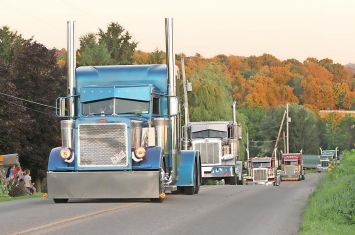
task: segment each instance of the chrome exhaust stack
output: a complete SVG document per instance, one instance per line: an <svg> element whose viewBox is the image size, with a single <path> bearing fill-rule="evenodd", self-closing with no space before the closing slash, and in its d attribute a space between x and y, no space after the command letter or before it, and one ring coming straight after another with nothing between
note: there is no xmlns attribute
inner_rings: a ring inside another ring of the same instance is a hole
<svg viewBox="0 0 355 235"><path fill-rule="evenodd" d="M67 67L68 65L67 71L68 81L67 86L68 105L69 111L68 115L70 120L61 120L61 127L62 147L65 148L73 149L73 130L74 126L75 106L74 100L75 90L75 72L76 62L74 41L75 35L75 21L67 21ZM65 110L65 105L63 110Z"/></svg>
<svg viewBox="0 0 355 235"><path fill-rule="evenodd" d="M177 147L178 131L177 124L178 124L176 115L178 107L178 103L176 103L176 88L175 65L175 56L173 46L173 18L165 18L165 26L166 48L167 74L168 76L168 113L170 121L170 126L171 126L168 137L169 139L169 153L172 158L172 162L171 177L172 181L175 182L177 170Z"/></svg>
<svg viewBox="0 0 355 235"><path fill-rule="evenodd" d="M68 21L67 24L67 62L68 68L67 72L68 76L68 96L70 97L69 102L69 115L72 119L75 115L75 107L74 103L75 87L76 82L75 79L76 55L75 50L75 22L73 21Z"/></svg>

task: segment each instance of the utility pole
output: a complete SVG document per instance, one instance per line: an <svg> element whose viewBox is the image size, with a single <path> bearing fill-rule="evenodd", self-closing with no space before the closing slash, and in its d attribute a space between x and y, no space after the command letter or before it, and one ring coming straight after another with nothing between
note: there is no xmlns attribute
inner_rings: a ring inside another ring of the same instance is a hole
<svg viewBox="0 0 355 235"><path fill-rule="evenodd" d="M284 152L286 153L287 152L286 149L286 134L284 130L282 133L284 141Z"/></svg>
<svg viewBox="0 0 355 235"><path fill-rule="evenodd" d="M249 135L247 131L247 145L246 149L247 155L247 160L249 160Z"/></svg>
<svg viewBox="0 0 355 235"><path fill-rule="evenodd" d="M189 118L188 105L187 86L188 85L187 82L185 72L184 56L181 56L181 66L183 83L184 99L184 105L185 123L184 134L184 138L183 143L184 141L184 150L187 150L188 148L188 128Z"/></svg>
<svg viewBox="0 0 355 235"><path fill-rule="evenodd" d="M273 157L277 158L276 157L276 151L280 137L280 136L282 129L286 114L287 111L285 111L280 125L277 137L275 144L274 149L272 156Z"/></svg>
<svg viewBox="0 0 355 235"><path fill-rule="evenodd" d="M286 153L289 153L289 120L290 122L289 117L289 105L287 102L286 109L287 116L286 129L286 133L287 135L286 142L287 140L286 144L287 142L286 149Z"/></svg>

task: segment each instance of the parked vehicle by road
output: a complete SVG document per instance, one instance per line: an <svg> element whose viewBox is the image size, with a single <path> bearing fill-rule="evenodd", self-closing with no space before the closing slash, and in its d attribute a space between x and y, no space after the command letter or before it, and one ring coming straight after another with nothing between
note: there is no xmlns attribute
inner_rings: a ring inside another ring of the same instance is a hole
<svg viewBox="0 0 355 235"><path fill-rule="evenodd" d="M236 123L236 118L232 121L218 121L196 122L191 122L188 124L190 144L191 148L200 152L202 167L202 177L204 181L211 179L220 180L224 179L225 183L231 185L242 184L242 161L240 161L240 142L242 138L242 130L240 124ZM233 108L235 114L235 102Z"/></svg>
<svg viewBox="0 0 355 235"><path fill-rule="evenodd" d="M282 181L293 180L304 180L305 178L305 171L303 166L303 162L302 153L283 153L281 157L281 179Z"/></svg>
<svg viewBox="0 0 355 235"><path fill-rule="evenodd" d="M320 163L317 167L318 172L327 171L329 167L332 163L335 164L338 160L338 152L337 148L334 150L324 150L320 149L321 151L321 153L319 157Z"/></svg>
<svg viewBox="0 0 355 235"><path fill-rule="evenodd" d="M17 153L13 154L10 154L0 155L0 168L5 168L10 167L14 165L18 166L20 165L19 161L19 157Z"/></svg>
<svg viewBox="0 0 355 235"><path fill-rule="evenodd" d="M176 91L176 81L177 73L175 65L175 55L173 51L173 27L171 18L167 18L165 22L166 38L167 65L156 64L146 65L94 66L86 66L75 69L74 30L74 22L68 22L68 75L69 93L67 97L58 98L59 116L68 118L61 121L62 139L62 146L52 149L49 157L47 177L48 185L48 196L56 202L66 202L70 199L95 198L148 198L159 201L163 200L166 192L181 191L186 194L198 194L201 181L201 165L199 152L195 150L181 151L179 101Z"/></svg>
<svg viewBox="0 0 355 235"><path fill-rule="evenodd" d="M270 185L279 186L281 181L280 174L281 173L277 170L275 166L275 162L274 158L268 157L254 157L249 160L248 159L247 166L248 172L246 176L244 176L245 182L247 184L253 184Z"/></svg>

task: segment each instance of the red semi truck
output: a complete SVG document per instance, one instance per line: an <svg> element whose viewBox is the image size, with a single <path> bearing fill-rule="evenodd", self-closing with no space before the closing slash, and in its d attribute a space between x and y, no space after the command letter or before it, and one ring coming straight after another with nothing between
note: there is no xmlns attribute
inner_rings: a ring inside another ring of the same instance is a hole
<svg viewBox="0 0 355 235"><path fill-rule="evenodd" d="M281 179L282 181L293 180L304 180L305 178L305 171L303 166L303 162L302 153L283 153L281 157Z"/></svg>

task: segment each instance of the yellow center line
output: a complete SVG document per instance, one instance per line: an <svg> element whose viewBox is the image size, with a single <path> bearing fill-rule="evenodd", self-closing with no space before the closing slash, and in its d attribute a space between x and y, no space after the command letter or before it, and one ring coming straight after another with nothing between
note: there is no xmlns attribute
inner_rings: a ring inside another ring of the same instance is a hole
<svg viewBox="0 0 355 235"><path fill-rule="evenodd" d="M58 229L58 227L66 227L78 222L93 218L107 213L111 213L119 211L124 209L131 208L135 207L139 205L143 205L140 203L135 203L124 206L121 206L113 208L103 210L85 214L65 219L60 220L50 223L42 225L22 231L11 233L11 235L15 235L28 234L37 233L41 231L42 230L49 230Z"/></svg>

